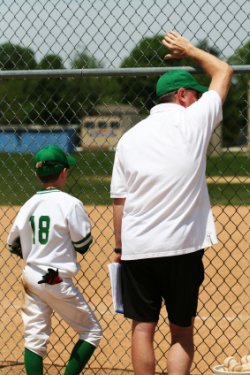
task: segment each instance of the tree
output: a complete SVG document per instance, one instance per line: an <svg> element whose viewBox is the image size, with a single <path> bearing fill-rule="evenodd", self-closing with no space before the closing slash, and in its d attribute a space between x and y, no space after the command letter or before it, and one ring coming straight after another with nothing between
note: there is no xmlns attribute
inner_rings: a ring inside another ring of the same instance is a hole
<svg viewBox="0 0 250 375"><path fill-rule="evenodd" d="M203 40L198 42L196 46L201 49L219 58L220 58L221 54L221 51L215 46L209 46L209 44L207 40L205 39ZM210 77L206 74L202 73L204 74L198 74L196 75L196 79L202 84L208 87L210 83ZM194 66L198 67L194 61L190 60L189 62L191 66L196 67Z"/></svg>
<svg viewBox="0 0 250 375"><path fill-rule="evenodd" d="M3 70L28 70L35 69L37 65L35 58L34 53L31 49L22 47L18 45L15 45L10 43L7 43L0 45L0 69Z"/></svg>
<svg viewBox="0 0 250 375"><path fill-rule="evenodd" d="M77 69L102 68L102 64L93 56L92 56L85 50L79 53L76 53L72 61L71 62L71 66L73 69Z"/></svg>
<svg viewBox="0 0 250 375"><path fill-rule="evenodd" d="M39 69L49 70L50 69L64 69L64 65L60 56L53 54L49 54L45 56L44 56L42 60L40 62L37 67Z"/></svg>
<svg viewBox="0 0 250 375"><path fill-rule="evenodd" d="M155 87L156 77L146 77L124 77L120 79L121 90L122 92L122 101L126 103L130 103L136 107L142 112L151 108L155 103ZM155 67L166 66L163 58L166 52L165 48L162 46L161 41L164 36L154 36L156 37L142 39L134 48L128 57L123 60L120 66L121 68L150 67Z"/></svg>
<svg viewBox="0 0 250 375"><path fill-rule="evenodd" d="M241 146L247 142L247 109L249 104L247 100L247 94L248 86L250 78L250 74L239 74L234 76L228 98L225 104L224 111L224 121L223 136L224 146L228 147L231 146ZM232 65L250 65L250 39L242 47L238 48L232 56L228 58L228 63Z"/></svg>
<svg viewBox="0 0 250 375"><path fill-rule="evenodd" d="M228 61L230 64L239 65L248 65L250 62L250 40L248 40L243 46L238 48L235 52L228 60ZM248 75L249 77L249 74Z"/></svg>
<svg viewBox="0 0 250 375"><path fill-rule="evenodd" d="M120 89L120 84L118 79L114 77L85 77L80 80L80 85L75 85L81 90L82 94L82 100L85 102L88 98L92 104L96 104L101 102L108 103L113 103L120 102L121 98ZM100 62L93 56L90 56L86 50L81 53L77 54L72 62L71 67L74 69L101 69L105 66ZM93 105L91 108L89 107L88 111L92 111Z"/></svg>
<svg viewBox="0 0 250 375"><path fill-rule="evenodd" d="M68 99L71 108L74 114L74 118L76 123L78 123L85 113L90 113L92 109L96 104L100 102L101 98L102 89L101 80L94 77L78 77L80 78L75 78L68 81L69 84L68 89ZM92 69L103 68L102 64L93 56L92 56L85 50L81 52L76 54L71 62L71 69Z"/></svg>
<svg viewBox="0 0 250 375"><path fill-rule="evenodd" d="M65 79L53 78L49 79L43 78L35 81L35 84L33 88L33 107L28 116L29 121L41 124L62 124L69 123L65 117L65 113L67 106L65 97L67 86L67 80ZM38 69L48 70L55 69L64 69L64 65L60 56L53 54L49 54L44 56L37 66Z"/></svg>
<svg viewBox="0 0 250 375"><path fill-rule="evenodd" d="M5 125L10 124L19 124L24 123L27 116L31 108L31 95L33 84L33 82L29 80L3 80L0 86L1 110L0 123ZM5 70L28 70L35 69L37 66L34 53L31 49L8 43L0 45L0 69Z"/></svg>

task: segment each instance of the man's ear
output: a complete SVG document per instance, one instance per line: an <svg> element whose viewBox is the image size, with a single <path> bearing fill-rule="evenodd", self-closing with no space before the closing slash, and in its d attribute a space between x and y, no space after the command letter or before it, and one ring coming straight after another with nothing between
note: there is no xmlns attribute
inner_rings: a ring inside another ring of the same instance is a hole
<svg viewBox="0 0 250 375"><path fill-rule="evenodd" d="M176 103L184 107L186 106L186 101L185 99L186 95L186 91L183 87L179 88L176 94Z"/></svg>

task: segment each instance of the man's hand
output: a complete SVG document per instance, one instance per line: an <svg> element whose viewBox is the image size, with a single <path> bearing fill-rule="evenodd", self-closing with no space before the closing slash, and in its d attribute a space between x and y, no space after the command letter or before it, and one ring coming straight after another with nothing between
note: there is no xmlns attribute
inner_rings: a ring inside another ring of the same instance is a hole
<svg viewBox="0 0 250 375"><path fill-rule="evenodd" d="M165 47L171 51L171 53L165 55L166 60L167 59L179 59L185 56L188 56L190 50L193 46L191 42L174 31L172 31L167 33L162 41L162 43Z"/></svg>
<svg viewBox="0 0 250 375"><path fill-rule="evenodd" d="M119 263L121 263L121 254L115 254L114 261L114 262Z"/></svg>

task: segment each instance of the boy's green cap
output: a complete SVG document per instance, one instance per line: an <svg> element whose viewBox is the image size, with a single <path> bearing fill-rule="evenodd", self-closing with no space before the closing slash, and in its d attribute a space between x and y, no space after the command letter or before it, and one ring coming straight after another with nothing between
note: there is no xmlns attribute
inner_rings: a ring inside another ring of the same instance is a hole
<svg viewBox="0 0 250 375"><path fill-rule="evenodd" d="M157 82L156 89L156 93L157 97L159 97L168 93L171 92L175 91L182 87L186 89L191 89L202 93L208 90L207 86L200 85L196 79L188 72L184 70L173 70L168 72L167 72L162 75Z"/></svg>
<svg viewBox="0 0 250 375"><path fill-rule="evenodd" d="M65 153L59 146L55 145L50 145L41 149L35 154L34 159L36 173L40 176L47 176L59 174L65 167L68 168L72 166L76 165L76 160L71 156Z"/></svg>

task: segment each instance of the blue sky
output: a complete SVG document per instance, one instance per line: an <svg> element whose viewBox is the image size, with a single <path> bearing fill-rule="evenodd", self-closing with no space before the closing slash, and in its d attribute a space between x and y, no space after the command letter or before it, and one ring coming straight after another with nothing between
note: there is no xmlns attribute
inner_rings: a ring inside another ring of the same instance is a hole
<svg viewBox="0 0 250 375"><path fill-rule="evenodd" d="M31 48L34 52L38 61L48 53L54 53L60 55L67 67L75 54L85 49L92 54L108 68L118 67L123 58L127 56L137 43L145 36L150 37L174 29L181 33L195 43L200 40L207 39L210 45L214 45L222 51L222 56L227 57L233 54L236 49L249 40L250 22L250 0L223 1L213 0L175 0L171 1L159 0L154 1L124 0L117 1L113 0L52 0L6 0L0 2L0 43L9 42Z"/></svg>

